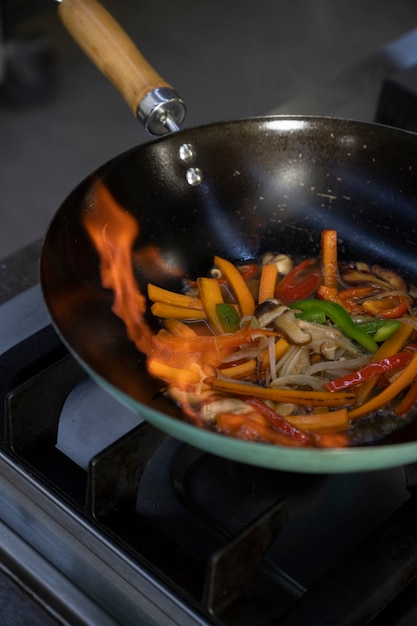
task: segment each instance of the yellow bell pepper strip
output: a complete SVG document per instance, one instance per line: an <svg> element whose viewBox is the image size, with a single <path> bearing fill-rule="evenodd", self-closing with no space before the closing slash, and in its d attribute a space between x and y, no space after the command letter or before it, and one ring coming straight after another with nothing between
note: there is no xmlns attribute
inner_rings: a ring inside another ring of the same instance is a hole
<svg viewBox="0 0 417 626"><path fill-rule="evenodd" d="M413 326L405 324L400 324L400 325L393 335L383 342L371 359L370 363L373 363L397 353L401 351L413 331ZM378 378L373 378L363 383L356 391L357 404L361 406L371 394L373 389L377 382Z"/></svg>
<svg viewBox="0 0 417 626"><path fill-rule="evenodd" d="M219 320L222 326L224 332L233 332L239 329L240 318L234 306L230 304L226 303L221 303L216 305L216 313Z"/></svg>
<svg viewBox="0 0 417 626"><path fill-rule="evenodd" d="M374 340L367 333L362 331L357 324L355 324L344 308L337 303L320 300L303 300L295 302L289 307L302 312L295 316L303 318L303 315L308 315L316 311L324 313L342 332L347 337L355 341L369 352L373 353L377 351L378 346Z"/></svg>
<svg viewBox="0 0 417 626"><path fill-rule="evenodd" d="M278 267L276 263L269 263L262 266L260 280L259 285L258 300L258 304L261 304L267 300L274 298L275 293L275 289L278 273Z"/></svg>
<svg viewBox="0 0 417 626"><path fill-rule="evenodd" d="M151 307L151 311L154 316L164 319L169 319L171 318L181 320L190 320L205 319L206 315L205 311L201 309L195 309L182 307L169 304L162 302L155 302Z"/></svg>
<svg viewBox="0 0 417 626"><path fill-rule="evenodd" d="M275 290L275 296L284 303L288 305L298 300L307 298L311 295L318 289L322 279L322 274L320 269L315 266L315 259L307 259L296 266L279 282Z"/></svg>
<svg viewBox="0 0 417 626"><path fill-rule="evenodd" d="M240 363L237 365L228 367L220 368L219 371L221 375L227 378L240 379L238 380L252 377L255 373L257 368L257 359L251 359Z"/></svg>
<svg viewBox="0 0 417 626"><path fill-rule="evenodd" d="M287 402L305 406L317 406L340 407L344 405L352 405L355 401L355 394L348 392L335 392L295 390L275 388L267 388L251 384L247 384L240 382L222 380L217 378L207 379L207 381L215 390L245 396L252 396L278 402Z"/></svg>
<svg viewBox="0 0 417 626"><path fill-rule="evenodd" d="M302 415L290 415L285 418L295 426L301 429L311 432L330 433L332 432L345 431L349 429L348 413L346 408L336 409L338 410Z"/></svg>
<svg viewBox="0 0 417 626"><path fill-rule="evenodd" d="M224 302L222 293L219 285L217 279L213 278L199 277L197 280L197 285L199 296L209 324L216 333L220 335L224 333L224 329L217 312L217 305Z"/></svg>
<svg viewBox="0 0 417 626"><path fill-rule="evenodd" d="M304 432L274 410L257 397L247 398L246 403L262 416L266 418L271 425L280 432L285 435L293 437L303 444L313 443L312 436Z"/></svg>
<svg viewBox="0 0 417 626"><path fill-rule="evenodd" d="M195 385L200 382L201 377L198 372L187 368L178 368L156 359L150 359L147 365L149 373L154 376L177 386L182 386Z"/></svg>
<svg viewBox="0 0 417 626"><path fill-rule="evenodd" d="M412 357L408 365L406 366L395 380L379 394L373 397L362 405L348 412L348 416L350 420L358 418L378 410L393 400L396 396L413 382L417 375L417 351Z"/></svg>
<svg viewBox="0 0 417 626"><path fill-rule="evenodd" d="M186 294L183 294L170 291L148 282L147 291L149 299L153 302L159 302L183 308L198 309L202 309L203 307L200 299Z"/></svg>
<svg viewBox="0 0 417 626"><path fill-rule="evenodd" d="M242 316L250 316L254 314L255 308L255 301L242 275L234 264L223 258L215 256L214 261L215 266L220 270L227 281L236 298Z"/></svg>
<svg viewBox="0 0 417 626"><path fill-rule="evenodd" d="M411 354L408 350L394 355L386 357L376 362L370 363L356 371L332 380L324 384L323 388L328 391L340 391L362 383L372 378L377 377L384 373L390 373L406 366L411 359Z"/></svg>
<svg viewBox="0 0 417 626"><path fill-rule="evenodd" d="M333 288L337 288L338 284L338 264L337 241L337 231L333 230L323 230L321 234L321 258L323 278L323 283L326 287Z"/></svg>

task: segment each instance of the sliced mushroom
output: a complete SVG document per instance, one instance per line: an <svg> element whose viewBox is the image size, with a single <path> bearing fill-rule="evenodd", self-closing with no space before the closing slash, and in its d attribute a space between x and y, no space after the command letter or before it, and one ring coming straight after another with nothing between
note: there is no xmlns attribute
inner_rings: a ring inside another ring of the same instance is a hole
<svg viewBox="0 0 417 626"><path fill-rule="evenodd" d="M383 280L379 278L369 270L369 267L365 272L364 268L359 270L350 266L341 266L339 270L342 282L349 285L364 284L373 286L388 287L387 283Z"/></svg>
<svg viewBox="0 0 417 626"><path fill-rule="evenodd" d="M325 340L320 346L320 352L323 357L328 360L334 360L335 358L338 346L335 342L330 340Z"/></svg>
<svg viewBox="0 0 417 626"><path fill-rule="evenodd" d="M372 271L380 278L387 282L389 286L397 290L402 291L407 291L407 285L405 280L396 272L394 270L383 268L377 265L373 265Z"/></svg>
<svg viewBox="0 0 417 626"><path fill-rule="evenodd" d="M273 255L272 253L268 253L263 256L262 263L265 264L276 264L278 269L279 274L283 275L287 275L293 267L293 260L288 256L284 254Z"/></svg>
<svg viewBox="0 0 417 626"><path fill-rule="evenodd" d="M311 342L311 335L302 331L298 323L297 319L292 311L288 309L278 317L273 320L273 326L282 333L285 339L289 342L296 345L306 345Z"/></svg>
<svg viewBox="0 0 417 626"><path fill-rule="evenodd" d="M340 267L340 275L343 282L351 285L360 283L364 283L387 289L395 289L401 291L407 291L407 285L405 281L399 274L392 270L384 268L376 264L371 268L367 265L363 263L358 263L354 266L346 265Z"/></svg>
<svg viewBox="0 0 417 626"><path fill-rule="evenodd" d="M271 299L264 302L255 309L255 316L263 328L271 326L277 330L291 343L295 345L305 345L311 342L311 335L302 331L300 327L299 322L292 311L285 305L276 299Z"/></svg>
<svg viewBox="0 0 417 626"><path fill-rule="evenodd" d="M265 328L270 326L274 319L279 316L284 312L288 310L287 306L282 304L278 299L268 299L261 304L256 307L255 314L261 328Z"/></svg>
<svg viewBox="0 0 417 626"><path fill-rule="evenodd" d="M237 398L221 398L223 399L214 400L203 405L200 410L201 415L205 421L213 422L219 412L249 413L253 410L247 403Z"/></svg>

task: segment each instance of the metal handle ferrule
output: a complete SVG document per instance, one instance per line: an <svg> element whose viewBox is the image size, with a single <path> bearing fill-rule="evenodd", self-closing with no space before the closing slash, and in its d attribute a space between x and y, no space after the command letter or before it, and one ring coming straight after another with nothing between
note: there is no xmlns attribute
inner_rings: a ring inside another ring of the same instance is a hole
<svg viewBox="0 0 417 626"><path fill-rule="evenodd" d="M161 135L180 130L180 125L185 118L186 110L185 104L174 89L167 87L161 87L148 92L141 101L137 110L137 117L143 124L148 132L154 135Z"/></svg>

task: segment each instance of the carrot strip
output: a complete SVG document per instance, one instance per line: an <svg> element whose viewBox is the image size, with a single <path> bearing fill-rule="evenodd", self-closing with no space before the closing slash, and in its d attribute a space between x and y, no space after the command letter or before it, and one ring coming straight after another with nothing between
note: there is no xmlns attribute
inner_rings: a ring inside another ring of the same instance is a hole
<svg viewBox="0 0 417 626"><path fill-rule="evenodd" d="M214 258L214 262L216 266L222 273L226 279L236 298L242 316L253 315L255 310L255 304L254 299L244 279L239 271L233 263L221 257L215 256Z"/></svg>
<svg viewBox="0 0 417 626"><path fill-rule="evenodd" d="M380 393L372 398L367 402L347 413L349 418L350 419L356 419L377 410L390 402L403 390L411 384L417 375L417 352L416 352L409 363L395 380Z"/></svg>
<svg viewBox="0 0 417 626"><path fill-rule="evenodd" d="M382 343L371 359L370 363L372 364L399 352L404 346L413 331L412 325L402 324L387 340ZM357 404L360 405L365 402L372 392L379 378L374 378L361 384L356 392Z"/></svg>
<svg viewBox="0 0 417 626"><path fill-rule="evenodd" d="M150 359L148 363L148 369L151 375L169 381L170 384L174 383L179 386L188 384L195 385L200 381L200 376L198 372L185 368L174 367L155 359Z"/></svg>
<svg viewBox="0 0 417 626"><path fill-rule="evenodd" d="M323 283L326 287L333 288L337 288L338 284L338 269L337 246L337 230L323 230L321 234L321 260L323 276Z"/></svg>
<svg viewBox="0 0 417 626"><path fill-rule="evenodd" d="M147 289L149 299L153 302L159 302L180 307L194 309L202 309L203 307L200 299L199 298L179 293L164 289L153 284L149 283Z"/></svg>
<svg viewBox="0 0 417 626"><path fill-rule="evenodd" d="M161 302L155 302L151 307L151 311L154 316L164 319L172 318L182 320L205 319L206 313L202 310L182 307L169 304Z"/></svg>
<svg viewBox="0 0 417 626"><path fill-rule="evenodd" d="M226 381L215 378L210 381L212 386L215 390L246 396L253 396L278 402L288 402L305 406L317 406L340 407L341 405L352 404L355 399L354 394L343 392L305 391L262 387L254 385L231 381Z"/></svg>
<svg viewBox="0 0 417 626"><path fill-rule="evenodd" d="M286 416L286 419L295 426L304 430L318 432L335 432L348 430L349 426L348 412L346 408L342 408L334 411L328 411L324 413L314 413L306 415L292 415Z"/></svg>
<svg viewBox="0 0 417 626"><path fill-rule="evenodd" d="M216 306L224 302L222 293L219 285L217 279L213 278L201 277L197 279L197 286L200 298L209 323L213 329L218 335L222 335L225 332L218 316Z"/></svg>
<svg viewBox="0 0 417 626"><path fill-rule="evenodd" d="M258 304L262 303L269 299L272 299L274 296L276 281L278 273L278 266L274 263L269 263L262 266L259 286L258 299Z"/></svg>
<svg viewBox="0 0 417 626"><path fill-rule="evenodd" d="M223 376L236 379L240 379L252 376L256 372L257 364L256 359L251 359L234 366L222 368L219 369L219 371Z"/></svg>
<svg viewBox="0 0 417 626"><path fill-rule="evenodd" d="M321 234L321 255L323 278L323 282L326 287L333 288L337 288L338 282L338 269L337 246L337 230L323 230Z"/></svg>
<svg viewBox="0 0 417 626"><path fill-rule="evenodd" d="M338 290L336 287L330 287L323 284L319 288L317 294L319 299L327 301L336 303L341 305L342 304L339 297Z"/></svg>

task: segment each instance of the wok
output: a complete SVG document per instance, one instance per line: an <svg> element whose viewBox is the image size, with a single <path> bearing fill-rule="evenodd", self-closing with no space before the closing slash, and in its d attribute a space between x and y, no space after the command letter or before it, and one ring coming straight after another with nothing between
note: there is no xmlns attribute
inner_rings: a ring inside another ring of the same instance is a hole
<svg viewBox="0 0 417 626"><path fill-rule="evenodd" d="M301 257L318 255L321 229L336 229L341 241L340 256L347 260L362 260L398 269L409 282L416 283L417 247L417 138L414 134L374 124L330 118L280 116L245 119L174 132L134 148L110 160L88 176L66 198L53 219L46 234L41 257L41 282L47 307L59 335L92 378L124 404L158 428L183 441L214 454L247 463L289 471L323 473L364 471L393 467L417 461L417 429L412 425L402 430L400 436L371 446L343 449L298 449L233 439L195 427L187 422L157 395L161 384L148 375L144 358L127 335L123 322L112 312L113 294L101 285L99 257L83 225L84 215L102 210L96 191L98 183L104 184L118 204L139 222L140 230L133 252L135 276L143 293L149 281L170 289L181 289L182 278L207 274L215 254L237 261L252 260L271 250ZM63 0L59 10L84 11L96 15L97 3ZM203 173L197 184L190 184L186 176L191 166ZM183 145L192 146L192 165L178 156ZM145 255L151 249L157 252L157 259ZM158 113L164 125L167 110Z"/></svg>

